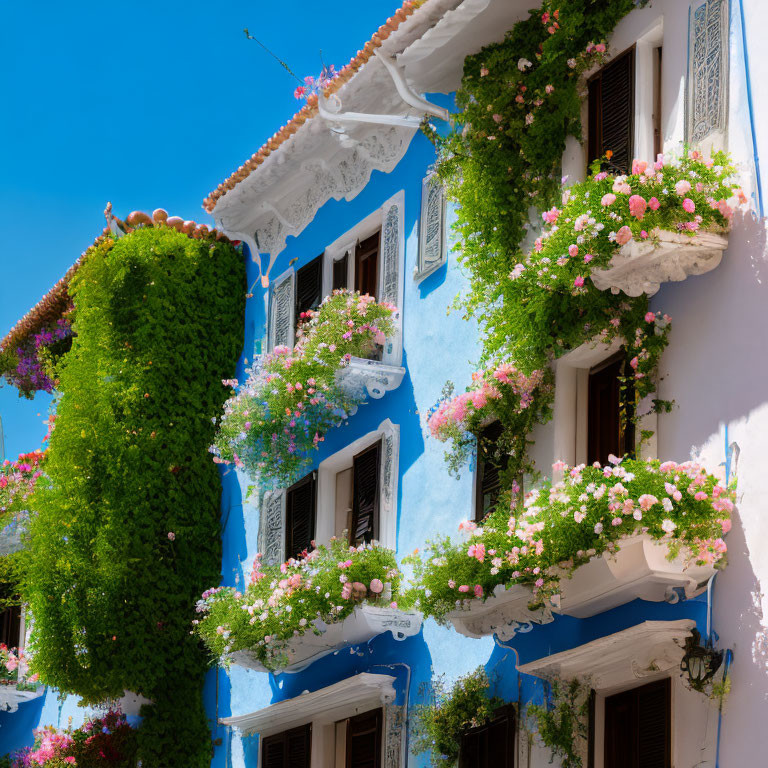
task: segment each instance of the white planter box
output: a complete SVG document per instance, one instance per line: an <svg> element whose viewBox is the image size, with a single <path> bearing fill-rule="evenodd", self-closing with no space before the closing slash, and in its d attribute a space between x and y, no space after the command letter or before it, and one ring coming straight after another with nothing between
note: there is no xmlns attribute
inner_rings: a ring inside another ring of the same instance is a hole
<svg viewBox="0 0 768 768"><path fill-rule="evenodd" d="M384 393L395 389L400 386L405 374L405 367L393 366L379 361L353 357L347 365L339 369L336 376L337 382L348 394L362 399L368 396L375 399L383 397Z"/></svg>
<svg viewBox="0 0 768 768"><path fill-rule="evenodd" d="M706 583L715 571L713 566L687 565L685 557L679 556L671 561L667 559L668 547L667 542L654 540L649 535L635 535L619 541L620 550L615 554L604 553L576 569L571 578L564 577L561 581L560 602L558 612L578 618L586 618L622 605L638 598L655 602L677 602L676 588L682 588L687 598L694 597L706 588Z"/></svg>
<svg viewBox="0 0 768 768"><path fill-rule="evenodd" d="M693 236L656 229L650 233L651 237L645 241L632 241L622 247L612 258L608 269L594 269L590 277L599 290L609 289L615 294L621 291L630 296L635 297L644 294L651 296L658 291L661 283L672 281L681 281L690 275L699 275L710 271L719 265L722 255L728 244L728 236L709 232L701 232Z"/></svg>
<svg viewBox="0 0 768 768"><path fill-rule="evenodd" d="M365 605L357 607L346 619L337 623L327 624L319 620L315 620L315 626L322 633L318 635L310 630L303 634L290 639L285 650L288 657L288 665L280 670L287 672L298 672L319 658L348 646L364 643L387 631L398 641L417 634L420 630L422 619L421 614L414 612L404 612L396 609ZM247 650L241 650L230 654L231 661L238 666L261 671L268 671L254 654Z"/></svg>
<svg viewBox="0 0 768 768"><path fill-rule="evenodd" d="M35 699L43 695L45 690L45 686L41 684L34 690L19 690L13 685L0 685L0 712L15 712L18 708L19 704Z"/></svg>
<svg viewBox="0 0 768 768"><path fill-rule="evenodd" d="M548 608L544 607L531 611L528 607L533 598L532 589L528 586L515 584L508 588L501 584L496 586L493 593L484 601L474 598L463 601L463 607L447 614L445 620L459 633L470 638L479 638L495 634L502 640L510 640L517 632L528 631L533 623L542 624L552 622L552 613Z"/></svg>

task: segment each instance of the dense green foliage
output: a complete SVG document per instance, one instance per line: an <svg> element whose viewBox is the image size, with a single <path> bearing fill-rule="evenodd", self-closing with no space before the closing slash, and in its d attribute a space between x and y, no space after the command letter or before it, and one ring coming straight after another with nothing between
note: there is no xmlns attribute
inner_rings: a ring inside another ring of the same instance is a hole
<svg viewBox="0 0 768 768"><path fill-rule="evenodd" d="M210 760L209 734L200 695L207 659L189 630L195 598L219 575L221 548L219 529L220 480L208 452L227 392L221 380L232 376L242 343L245 279L241 254L227 242L206 238L193 239L167 226L141 228L117 241L102 237L88 254L69 287L75 305L73 346L58 368L61 395L46 464L48 484L35 490L30 545L25 560L24 594L36 619L33 636L34 666L45 683L93 702L132 691L155 701L143 709L144 723L139 733L139 754L146 765L207 767Z"/></svg>
<svg viewBox="0 0 768 768"><path fill-rule="evenodd" d="M374 544L349 545L346 539L333 538L328 547L321 546L297 560L291 559L282 565L263 568L258 555L245 593L228 587L218 587L206 591L196 607L201 618L195 621L195 630L215 657L227 663L229 653L248 649L266 668L275 670L286 665L288 659L285 649L287 640L308 632L319 632L318 626L339 622L351 614L356 606L363 603L386 606L398 598L400 575L393 552Z"/></svg>
<svg viewBox="0 0 768 768"><path fill-rule="evenodd" d="M561 768L582 768L583 764L582 755L587 747L590 687L576 679L568 682L556 680L551 683L552 700L542 705L529 705L526 712L535 722L539 738L550 751L553 759L558 759Z"/></svg>
<svg viewBox="0 0 768 768"><path fill-rule="evenodd" d="M621 545L621 539L642 532L668 544L671 556L681 555L690 562L722 565L727 546L721 537L731 528L732 493L696 464L625 459L610 466L555 467L566 472L564 481L547 481L526 496L525 504L510 507L510 493L504 494L501 502L480 527L471 522L461 524L468 536L459 544L446 537L431 543L422 560L417 554L408 559L414 564L416 588L407 598L423 612L440 620L470 599L486 599L498 585L525 584L532 588L531 603L540 604L558 591L559 581L596 555Z"/></svg>
<svg viewBox="0 0 768 768"><path fill-rule="evenodd" d="M350 391L339 384L338 376L352 357L370 357L393 330L391 316L395 308L387 303L377 303L373 297L345 290L337 290L324 299L318 309L303 313L294 348L279 346L271 353L257 360L239 391L227 402L216 441L216 460L247 467L264 487L274 483L281 486L289 485L309 469L325 433L343 422L365 398L365 392Z"/></svg>
<svg viewBox="0 0 768 768"><path fill-rule="evenodd" d="M450 768L458 762L462 733L468 729L482 725L492 718L495 710L505 703L497 696L489 696L490 681L483 667L478 667L475 671L459 678L449 692L440 679L433 681L433 701L426 705L417 706L415 712L413 751L416 755L429 751L433 768Z"/></svg>

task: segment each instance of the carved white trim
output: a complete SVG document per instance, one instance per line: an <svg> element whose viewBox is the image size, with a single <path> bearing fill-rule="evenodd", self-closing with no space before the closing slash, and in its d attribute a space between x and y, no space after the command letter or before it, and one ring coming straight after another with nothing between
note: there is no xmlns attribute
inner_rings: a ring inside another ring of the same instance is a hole
<svg viewBox="0 0 768 768"><path fill-rule="evenodd" d="M289 347L293 347L295 339L295 275L292 267L278 277L272 286L270 293L270 303L268 341L268 351L272 351L275 346L283 345Z"/></svg>
<svg viewBox="0 0 768 768"><path fill-rule="evenodd" d="M586 618L638 599L656 602L676 602L678 598L676 590L680 588L689 599L703 592L708 581L716 571L711 565L695 565L691 553L684 549L672 560L668 559L670 542L652 539L647 533L618 540L619 548L615 554L606 552L576 569L571 578L562 578L558 612L579 618Z"/></svg>
<svg viewBox="0 0 768 768"><path fill-rule="evenodd" d="M495 635L504 641L510 640L516 633L528 631L532 623L543 624L551 622L553 618L551 610L545 606L532 610L528 607L534 598L532 589L524 585L513 585L508 588L501 584L496 586L493 593L485 601L474 599L461 601L461 607L447 614L444 620L459 633L467 637L476 638Z"/></svg>
<svg viewBox="0 0 768 768"><path fill-rule="evenodd" d="M400 768L405 765L404 760L404 750L407 746L405 742L405 714L407 705L400 705L390 704L384 707L383 740L383 768Z"/></svg>
<svg viewBox="0 0 768 768"><path fill-rule="evenodd" d="M725 148L727 135L729 62L729 0L704 0L704 2L693 3L690 10L688 52L688 73L686 99L686 142L696 146Z"/></svg>
<svg viewBox="0 0 768 768"><path fill-rule="evenodd" d="M404 291L403 280L405 260L404 206L404 192L400 191L382 206L382 219L378 300L392 303L397 309L394 315L395 332L386 340L383 357L383 362L399 367L402 360L402 315Z"/></svg>
<svg viewBox="0 0 768 768"><path fill-rule="evenodd" d="M622 631L598 639L572 649L538 659L518 667L520 672L547 679L580 679L586 681L597 691L609 689L632 682L640 678L671 671L678 668L684 652L684 644L696 623L690 619L673 621L647 621Z"/></svg>
<svg viewBox="0 0 768 768"><path fill-rule="evenodd" d="M348 364L338 370L336 377L337 382L346 393L358 398L369 396L374 399L380 399L387 392L395 389L400 386L405 374L405 368L398 366L388 365L379 361L353 357Z"/></svg>
<svg viewBox="0 0 768 768"><path fill-rule="evenodd" d="M387 607L364 604L355 608L353 613L340 622L328 624L320 619L312 620L313 627L304 633L288 640L284 650L289 663L280 672L293 673L300 672L317 660L329 654L351 645L357 645L365 643L377 636L389 632L395 640L402 640L415 635L420 631L422 620L421 614L417 612L407 612ZM238 650L229 655L231 662L241 667L262 671L267 671L256 655L247 650Z"/></svg>
<svg viewBox="0 0 768 768"><path fill-rule="evenodd" d="M596 269L592 271L591 278L596 287L601 290L610 289L615 295L621 291L634 297L644 294L652 296L660 289L660 283L685 280L690 275L705 274L718 266L728 245L728 236L709 232L701 232L693 236L662 230L654 229L647 241L632 241L624 246L612 257L609 269Z"/></svg>
<svg viewBox="0 0 768 768"><path fill-rule="evenodd" d="M414 270L414 280L420 281L441 267L446 261L447 256L446 239L446 211L447 207L445 193L439 178L436 174L431 174L423 179L422 186L421 213L419 225L419 250L417 258L417 264Z"/></svg>
<svg viewBox="0 0 768 768"><path fill-rule="evenodd" d="M259 550L262 554L262 561L264 565L279 565L285 560L285 519L286 493L284 488L266 492L262 500L258 540L259 538Z"/></svg>

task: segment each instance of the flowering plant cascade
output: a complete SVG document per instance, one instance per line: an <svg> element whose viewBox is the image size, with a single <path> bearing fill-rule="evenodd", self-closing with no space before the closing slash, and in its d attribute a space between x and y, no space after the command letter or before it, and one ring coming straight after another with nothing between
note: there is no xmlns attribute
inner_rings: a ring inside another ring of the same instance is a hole
<svg viewBox="0 0 768 768"><path fill-rule="evenodd" d="M727 548L723 536L731 528L732 493L694 462L681 463L612 458L613 464L572 467L557 462L554 469L565 473L564 481L547 480L541 488L527 493L523 504L511 508L501 503L480 527L469 521L460 526L469 536L460 544L447 538L431 543L423 559L417 554L408 558L415 566L415 588L409 591L409 599L426 614L440 620L467 600L487 598L497 585L527 584L533 588L533 603L539 605L559 590L559 580L604 551L617 551L623 538L642 532L668 544L671 560L681 554L692 563L722 566Z"/></svg>
<svg viewBox="0 0 768 768"><path fill-rule="evenodd" d="M257 554L249 583L243 592L231 587L218 587L205 591L195 610L203 617L194 621L194 630L214 656L226 663L231 652L248 649L267 669L278 670L288 662L285 652L286 641L307 632L321 633L316 622L337 623L350 615L356 606L365 603L396 607L400 576L394 553L374 543L351 547L346 540L333 538L327 547L321 546L281 565L262 568L261 556Z"/></svg>
<svg viewBox="0 0 768 768"><path fill-rule="evenodd" d="M396 308L387 303L377 303L372 296L337 289L316 310L303 313L295 348L279 346L256 362L242 387L226 404L214 447L214 461L248 467L266 485L270 479L278 484L288 484L310 465L314 454L327 431L343 422L362 399L345 391L338 382L338 370L348 365L352 357L367 357L393 332L392 315ZM224 382L235 387L236 381Z"/></svg>
<svg viewBox="0 0 768 768"><path fill-rule="evenodd" d="M136 731L128 724L124 715L117 710L109 710L104 716L90 719L77 729L59 729L49 726L36 731L34 746L20 751L10 756L6 764L11 768L133 768L136 764Z"/></svg>
<svg viewBox="0 0 768 768"><path fill-rule="evenodd" d="M29 336L14 348L0 349L0 372L7 382L18 389L20 395L32 399L36 391L52 392L55 385L55 363L71 348L72 327L68 317L59 317L54 324L43 327Z"/></svg>
<svg viewBox="0 0 768 768"><path fill-rule="evenodd" d="M0 527L12 516L25 510L26 504L43 472L42 468L46 454L40 450L20 455L16 461L5 460L0 466Z"/></svg>
<svg viewBox="0 0 768 768"><path fill-rule="evenodd" d="M551 372L547 369L535 370L527 376L510 363L502 363L474 374L472 383L464 393L452 397L452 385L447 386L443 397L428 415L427 426L432 437L452 445L445 453L450 472L457 474L473 452L477 436L483 425L499 420L503 426L502 436L491 445L482 445L478 448L486 455L494 454L497 459L502 455L510 457L505 473L510 479L508 487L521 472L533 470L526 461L527 436L536 424L548 418L553 389Z"/></svg>
<svg viewBox="0 0 768 768"><path fill-rule="evenodd" d="M4 643L0 643L0 685L13 686L21 690L37 687L38 674L28 675L30 658L23 650L8 647Z"/></svg>

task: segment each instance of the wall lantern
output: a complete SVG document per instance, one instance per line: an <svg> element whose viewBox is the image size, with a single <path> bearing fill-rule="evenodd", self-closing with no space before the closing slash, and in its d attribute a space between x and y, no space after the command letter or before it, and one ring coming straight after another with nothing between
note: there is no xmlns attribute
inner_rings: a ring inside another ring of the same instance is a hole
<svg viewBox="0 0 768 768"><path fill-rule="evenodd" d="M685 652L680 665L681 671L686 673L690 684L693 689L702 692L706 683L711 680L721 665L723 657L723 651L715 651L709 639L704 647L700 643L700 633L693 628L691 636L687 638L684 648Z"/></svg>

